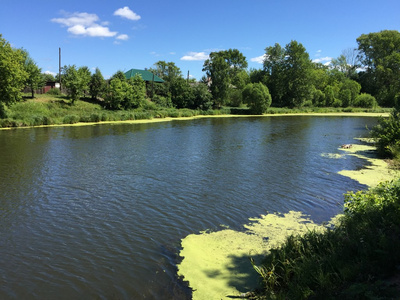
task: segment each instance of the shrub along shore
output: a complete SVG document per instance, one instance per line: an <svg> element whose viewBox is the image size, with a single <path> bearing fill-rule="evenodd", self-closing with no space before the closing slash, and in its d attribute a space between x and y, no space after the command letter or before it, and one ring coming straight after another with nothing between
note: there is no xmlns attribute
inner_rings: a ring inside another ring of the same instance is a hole
<svg viewBox="0 0 400 300"><path fill-rule="evenodd" d="M78 100L73 104L63 96L45 95L38 95L33 99L28 99L22 102L19 102L6 109L4 118L0 118L0 128L8 128L57 125L80 125L105 122L126 122L142 120L151 121L156 121L169 118L182 118L208 116L251 116L250 110L246 107L236 108L224 107L220 109L208 110L198 110L167 108L159 107L150 101L146 102L145 106L139 109L123 110L112 110L104 109L102 105L97 101L94 102L89 99ZM361 113L374 116L381 115L387 115L391 109L379 108L372 109L358 108L311 108L311 107L296 109L270 107L267 112L268 115L286 114L317 113L329 114L346 113L353 115L357 113Z"/></svg>

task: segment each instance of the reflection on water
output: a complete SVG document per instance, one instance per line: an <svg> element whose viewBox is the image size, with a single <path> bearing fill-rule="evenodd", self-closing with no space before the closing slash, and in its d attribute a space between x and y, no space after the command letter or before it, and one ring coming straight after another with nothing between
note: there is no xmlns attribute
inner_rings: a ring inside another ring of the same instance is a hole
<svg viewBox="0 0 400 300"><path fill-rule="evenodd" d="M325 153L340 154L338 147L366 134L365 124L371 127L377 119L342 117L311 117L216 118L146 124L99 125L95 126L25 129L0 131L0 204L0 298L114 299L189 299L190 295L176 276L176 266L181 238L206 229L216 230L223 224L239 231L249 218L270 212L302 211L318 222L326 221L339 211L343 192L364 187L349 178L336 174L339 170L360 168L364 162L358 158L334 159L321 155Z"/></svg>

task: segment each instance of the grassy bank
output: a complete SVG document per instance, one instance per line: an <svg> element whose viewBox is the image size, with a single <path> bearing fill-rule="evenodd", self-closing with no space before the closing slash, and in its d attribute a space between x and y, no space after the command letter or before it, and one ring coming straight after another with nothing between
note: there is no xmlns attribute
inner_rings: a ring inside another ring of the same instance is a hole
<svg viewBox="0 0 400 300"><path fill-rule="evenodd" d="M207 116L214 115L249 115L249 110L246 108L232 108L226 107L221 109L204 111L200 110L179 109L159 107L152 102L148 101L144 107L139 109L115 111L107 110L102 107L101 102L94 102L89 99L77 100L74 105L71 105L69 100L62 96L43 94L45 95L37 95L35 99L26 98L25 101L17 103L6 109L5 114L5 118L0 119L0 128L21 127L70 124L100 122L115 122L132 120L145 120L165 118L193 117L203 115ZM376 109L346 108L305 108L299 109L277 108L269 108L268 114L272 114L327 113L387 113L391 110L380 108Z"/></svg>
<svg viewBox="0 0 400 300"><path fill-rule="evenodd" d="M211 115L228 114L230 110L226 109L205 111L184 109L162 108L149 101L146 104L143 108L131 110L121 110L115 111L104 109L100 102L93 102L89 99L75 101L74 105L71 105L69 100L62 96L44 95L39 95L34 99L26 99L25 101L14 104L6 110L6 117L0 120L0 128L51 125L74 124L78 123L101 122L114 122L132 120L149 120L155 118L163 118L192 117L198 115Z"/></svg>

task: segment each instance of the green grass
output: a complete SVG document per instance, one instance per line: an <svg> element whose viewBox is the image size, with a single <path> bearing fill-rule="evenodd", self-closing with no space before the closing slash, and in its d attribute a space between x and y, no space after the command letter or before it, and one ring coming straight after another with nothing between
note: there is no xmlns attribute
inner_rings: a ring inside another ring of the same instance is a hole
<svg viewBox="0 0 400 300"><path fill-rule="evenodd" d="M286 243L279 248L273 249L265 259L261 266L254 266L262 281L262 288L258 295L260 299L392 299L400 297L399 291L394 288L387 279L399 272L400 256L400 179L392 182L381 183L377 188L355 193L348 193L345 197L345 211L338 224L333 229L329 229L324 233L310 232L301 236L292 236L287 239Z"/></svg>
<svg viewBox="0 0 400 300"><path fill-rule="evenodd" d="M89 99L78 100L72 106L69 99L62 95L48 95L50 94L36 95L33 100L27 93L24 100L13 105L5 110L6 117L0 120L0 127L17 127L47 125L51 125L72 124L81 122L121 121L173 117L171 118L184 117L191 117L199 115L220 115L231 114L236 115L240 114L245 115L251 115L247 107L236 108L226 107L216 110L206 110L208 111L159 107L154 103L147 101L143 108L126 111L112 111L104 109L98 102L93 102ZM341 108L315 108L305 107L300 109L278 108L270 107L267 113L274 114L325 112L386 112L391 111L388 109L379 109Z"/></svg>

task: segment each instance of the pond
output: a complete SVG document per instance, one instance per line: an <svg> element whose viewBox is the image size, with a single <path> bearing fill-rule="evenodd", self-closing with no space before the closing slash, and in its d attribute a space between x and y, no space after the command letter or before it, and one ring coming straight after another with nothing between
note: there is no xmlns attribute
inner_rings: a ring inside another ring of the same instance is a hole
<svg viewBox="0 0 400 300"><path fill-rule="evenodd" d="M275 212L302 211L317 223L325 222L342 210L343 192L366 188L350 178L336 174L342 169L360 169L366 162L353 156L337 159L340 145L354 142L353 138L366 136L369 128L377 123L377 118L357 117L274 116L245 118L211 118L143 124L123 124L68 127L36 128L0 131L0 299L190 299L190 291L177 277L177 265L181 240L190 234L206 230L218 230L225 225L238 231L252 217Z"/></svg>

